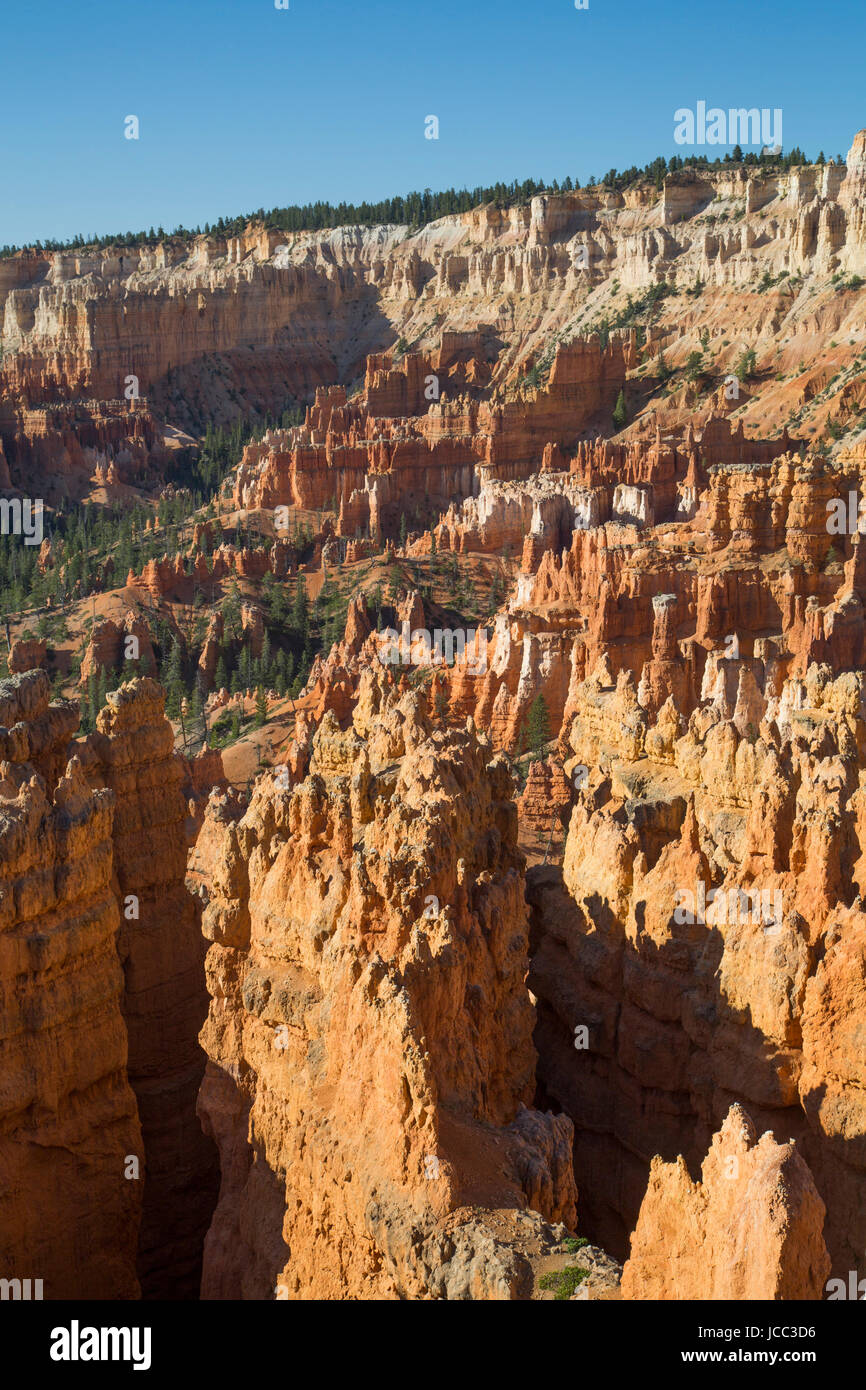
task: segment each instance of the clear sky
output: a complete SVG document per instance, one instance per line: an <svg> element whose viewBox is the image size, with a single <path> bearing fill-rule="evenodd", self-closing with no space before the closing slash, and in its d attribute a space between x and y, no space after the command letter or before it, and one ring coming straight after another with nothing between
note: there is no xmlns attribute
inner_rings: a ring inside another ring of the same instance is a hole
<svg viewBox="0 0 866 1390"><path fill-rule="evenodd" d="M6 0L2 29L2 110L0 114L0 244L200 223L260 208L312 200L375 200L412 190L526 179L580 178L687 150L673 142L674 111L698 106L782 108L784 149L799 144L809 155L847 153L853 133L866 125L866 0L658 0L589 0L588 10L576 10L574 0L290 0L289 10L276 10L273 0ZM139 116L140 139L124 139L124 117ZM424 139L424 121L430 114L439 117L439 140ZM701 149L712 159L726 146Z"/></svg>

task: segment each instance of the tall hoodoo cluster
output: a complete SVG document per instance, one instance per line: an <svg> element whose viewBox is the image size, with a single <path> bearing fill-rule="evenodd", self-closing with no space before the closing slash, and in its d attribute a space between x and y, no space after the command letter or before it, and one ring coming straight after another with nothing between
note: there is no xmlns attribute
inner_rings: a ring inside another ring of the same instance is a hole
<svg viewBox="0 0 866 1390"><path fill-rule="evenodd" d="M530 871L534 948L530 985L539 1000L538 1046L542 1084L576 1122L575 1167L590 1231L621 1256L637 1218L653 1154L697 1164L733 1100L742 1101L757 1125L795 1138L827 1209L826 1236L835 1271L859 1268L866 1231L862 1183L861 1055L853 1037L863 1025L864 930L862 817L863 677L811 666L805 681L769 682L745 659L718 665L702 704L685 720L670 697L654 719L641 709L633 681L623 672L615 686L602 673L580 686L569 731L571 760L591 770L573 808L562 870ZM587 1050L575 1054L571 1038L578 1023L588 1028Z"/></svg>
<svg viewBox="0 0 866 1390"><path fill-rule="evenodd" d="M515 846L516 818L507 766L475 732L431 733L414 694L389 693L368 673L351 725L344 733L329 714L315 735L309 775L291 791L269 776L258 783L248 810L213 840L212 892L204 917L212 1007L202 1036L210 1057L199 1103L204 1122L220 1146L223 1189L205 1247L205 1297L339 1297L506 1298L528 1295L532 1282L526 1263L503 1235L515 1213L531 1207L534 1221L574 1222L570 1121L528 1110L534 1091L533 1015L525 989L527 926L521 857Z"/></svg>
<svg viewBox="0 0 866 1390"><path fill-rule="evenodd" d="M204 947L195 900L186 890L186 808L179 788L186 774L163 710L163 691L153 680L136 680L111 693L96 734L81 742L68 742L79 721L74 702L49 702L49 677L37 669L0 684L0 738L5 743L0 786L0 868L3 910L0 949L4 1082L0 1137L2 1277L41 1279L45 1298L197 1297L202 1243L216 1198L218 1155L198 1125L194 1107L205 1061L196 1037L206 1011L203 971Z"/></svg>

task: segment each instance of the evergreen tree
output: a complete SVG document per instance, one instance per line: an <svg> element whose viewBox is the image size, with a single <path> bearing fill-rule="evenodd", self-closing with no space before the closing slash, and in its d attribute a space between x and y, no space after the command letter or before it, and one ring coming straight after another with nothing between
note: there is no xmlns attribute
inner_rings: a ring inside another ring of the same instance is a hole
<svg viewBox="0 0 866 1390"><path fill-rule="evenodd" d="M194 728L201 728L202 735L203 739L206 733L206 728L204 716L204 697L199 678L197 679L194 686L191 705L191 715L192 723Z"/></svg>
<svg viewBox="0 0 866 1390"><path fill-rule="evenodd" d="M274 587L270 605L270 616L275 625L281 626L285 621L287 611L285 587L283 583L277 583Z"/></svg>
<svg viewBox="0 0 866 1390"><path fill-rule="evenodd" d="M437 683L434 699L434 708L436 717L439 723L444 727L447 725L449 712L449 701L447 692L444 683Z"/></svg>
<svg viewBox="0 0 866 1390"><path fill-rule="evenodd" d="M613 423L619 431L624 428L628 422L628 418L626 405L623 388L621 389L616 402L613 413Z"/></svg>
<svg viewBox="0 0 866 1390"><path fill-rule="evenodd" d="M249 646L245 644L241 651L239 663L239 671L241 686L246 689L250 687L252 680L252 672L253 664Z"/></svg>
<svg viewBox="0 0 866 1390"><path fill-rule="evenodd" d="M551 734L548 710L543 695L539 693L531 705L528 716L526 737L529 750L533 761L540 757L542 748L551 740Z"/></svg>
<svg viewBox="0 0 866 1390"><path fill-rule="evenodd" d="M300 642L305 644L308 633L309 608L305 584L303 578L298 576L292 608L291 622Z"/></svg>
<svg viewBox="0 0 866 1390"><path fill-rule="evenodd" d="M161 680L164 687L168 689L175 685L180 684L182 680L182 655L179 640L174 635L171 640L171 646L167 658L164 662L161 674Z"/></svg>
<svg viewBox="0 0 866 1390"><path fill-rule="evenodd" d="M267 720L267 701L265 692L263 686L258 686L256 693L254 727L258 728L264 725Z"/></svg>
<svg viewBox="0 0 866 1390"><path fill-rule="evenodd" d="M181 703L185 696L184 686L179 679L169 684L167 689L165 709L166 715L170 720L177 721L181 714Z"/></svg>
<svg viewBox="0 0 866 1390"><path fill-rule="evenodd" d="M236 637L240 635L241 621L240 609L242 604L236 579L233 579L228 593L223 600L221 610L224 622L224 629L229 632L231 636Z"/></svg>
<svg viewBox="0 0 866 1390"><path fill-rule="evenodd" d="M88 678L87 700L88 718L88 726L91 731L95 727L96 717L99 708L98 691L98 675L95 667L91 672Z"/></svg>

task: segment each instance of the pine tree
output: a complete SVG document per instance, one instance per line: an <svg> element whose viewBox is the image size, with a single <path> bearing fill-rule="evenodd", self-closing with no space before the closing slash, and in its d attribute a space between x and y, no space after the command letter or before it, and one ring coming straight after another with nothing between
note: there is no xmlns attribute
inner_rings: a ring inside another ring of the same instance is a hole
<svg viewBox="0 0 866 1390"><path fill-rule="evenodd" d="M543 695L539 693L530 707L527 725L527 743L533 761L540 757L541 751L551 738L551 734L548 710Z"/></svg>
<svg viewBox="0 0 866 1390"><path fill-rule="evenodd" d="M280 626L284 623L286 615L286 600L285 587L281 582L275 586L271 600L270 611L270 615L274 624Z"/></svg>
<svg viewBox="0 0 866 1390"><path fill-rule="evenodd" d="M233 636L238 637L240 630L241 618L240 614L241 602L237 581L233 579L228 593L223 600L221 608L225 629Z"/></svg>
<svg viewBox="0 0 866 1390"><path fill-rule="evenodd" d="M267 701L265 692L263 686L258 686L256 693L254 727L258 728L264 725L267 720Z"/></svg>
<svg viewBox="0 0 866 1390"><path fill-rule="evenodd" d="M89 722L89 729L95 728L96 716L99 710L98 693L98 675L95 669L90 672L88 680L87 702Z"/></svg>
<svg viewBox="0 0 866 1390"><path fill-rule="evenodd" d="M241 684L243 688L247 688L251 685L253 664L249 646L245 644L241 651L239 663L239 671Z"/></svg>
<svg viewBox="0 0 866 1390"><path fill-rule="evenodd" d="M178 638L174 636L171 641L171 646L167 658L164 662L161 677L162 684L167 689L176 684L180 683L182 679L182 654Z"/></svg>
<svg viewBox="0 0 866 1390"><path fill-rule="evenodd" d="M628 418L626 405L623 388L619 393L613 413L613 423L619 431L624 428L628 422Z"/></svg>
<svg viewBox="0 0 866 1390"><path fill-rule="evenodd" d="M191 714L194 725L203 723L204 715L204 700L203 695L199 681L196 680L193 692L191 707Z"/></svg>
<svg viewBox="0 0 866 1390"><path fill-rule="evenodd" d="M300 642L305 643L308 634L309 610L305 584L303 578L299 576L297 580L292 608L292 626L296 633Z"/></svg>
<svg viewBox="0 0 866 1390"><path fill-rule="evenodd" d="M167 717L171 720L178 720L181 712L181 703L185 694L182 682L178 680L170 683L167 688L165 711Z"/></svg>
<svg viewBox="0 0 866 1390"><path fill-rule="evenodd" d="M449 710L449 701L447 691L444 684L437 683L434 699L434 708L437 720L443 727L447 725Z"/></svg>

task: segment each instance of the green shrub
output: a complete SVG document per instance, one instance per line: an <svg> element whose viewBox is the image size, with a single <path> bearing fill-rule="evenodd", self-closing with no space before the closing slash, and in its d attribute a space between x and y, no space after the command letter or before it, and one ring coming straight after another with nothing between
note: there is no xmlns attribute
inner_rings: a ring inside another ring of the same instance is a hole
<svg viewBox="0 0 866 1390"><path fill-rule="evenodd" d="M569 1266L562 1270L551 1272L542 1276L538 1282L538 1288L547 1291L553 1291L555 1300L562 1301L569 1299L588 1275L589 1271L579 1266Z"/></svg>

